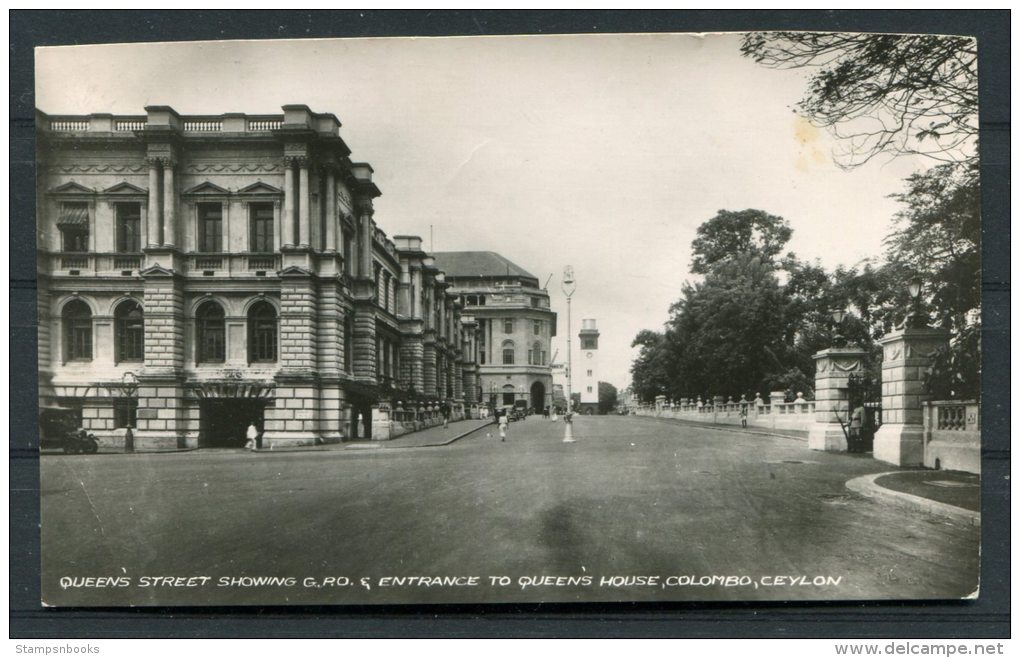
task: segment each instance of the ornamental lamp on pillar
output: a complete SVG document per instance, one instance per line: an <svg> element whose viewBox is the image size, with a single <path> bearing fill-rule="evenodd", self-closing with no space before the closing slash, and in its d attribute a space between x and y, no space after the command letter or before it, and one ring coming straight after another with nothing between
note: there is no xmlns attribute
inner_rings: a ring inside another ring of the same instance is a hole
<svg viewBox="0 0 1020 658"><path fill-rule="evenodd" d="M841 307L836 307L831 312L831 316L834 324L833 345L835 347L843 346L846 342L845 338L842 334L842 325L846 315L846 311Z"/></svg>
<svg viewBox="0 0 1020 658"><path fill-rule="evenodd" d="M910 309L904 320L904 328L924 328L928 325L926 315L923 311L921 300L921 294L923 287L923 282L919 277L915 276L908 281L907 290L911 300L910 305Z"/></svg>

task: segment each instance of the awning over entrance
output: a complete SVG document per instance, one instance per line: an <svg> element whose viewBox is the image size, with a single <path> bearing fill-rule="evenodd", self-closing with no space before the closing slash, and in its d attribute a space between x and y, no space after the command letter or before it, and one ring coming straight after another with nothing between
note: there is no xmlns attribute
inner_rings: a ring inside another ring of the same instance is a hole
<svg viewBox="0 0 1020 658"><path fill-rule="evenodd" d="M196 399L219 399L223 398L232 399L242 398L249 399L270 400L275 398L275 386L271 384L261 383L225 382L204 382L186 385L189 391Z"/></svg>

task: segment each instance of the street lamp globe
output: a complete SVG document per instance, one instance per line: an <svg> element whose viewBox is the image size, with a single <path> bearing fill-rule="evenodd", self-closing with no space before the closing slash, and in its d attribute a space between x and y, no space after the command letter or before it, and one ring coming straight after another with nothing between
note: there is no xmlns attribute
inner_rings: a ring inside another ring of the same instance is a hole
<svg viewBox="0 0 1020 658"><path fill-rule="evenodd" d="M836 308L832 310L832 318L836 325L840 325L843 321L847 312L842 308Z"/></svg>
<svg viewBox="0 0 1020 658"><path fill-rule="evenodd" d="M922 280L918 277L914 276L908 283L908 290L909 294L912 299L917 300L921 294L922 286Z"/></svg>

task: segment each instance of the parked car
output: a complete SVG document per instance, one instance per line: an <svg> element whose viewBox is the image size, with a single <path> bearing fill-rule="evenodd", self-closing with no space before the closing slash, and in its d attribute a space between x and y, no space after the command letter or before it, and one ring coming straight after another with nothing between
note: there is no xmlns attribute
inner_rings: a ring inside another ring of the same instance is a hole
<svg viewBox="0 0 1020 658"><path fill-rule="evenodd" d="M514 405L514 412L518 414L518 419L526 419L526 417L532 413L532 411L528 404L527 400L517 400Z"/></svg>
<svg viewBox="0 0 1020 658"><path fill-rule="evenodd" d="M98 450L98 440L94 435L79 427L79 412L75 409L53 406L40 408L40 448L48 449L60 448L67 454L95 454Z"/></svg>

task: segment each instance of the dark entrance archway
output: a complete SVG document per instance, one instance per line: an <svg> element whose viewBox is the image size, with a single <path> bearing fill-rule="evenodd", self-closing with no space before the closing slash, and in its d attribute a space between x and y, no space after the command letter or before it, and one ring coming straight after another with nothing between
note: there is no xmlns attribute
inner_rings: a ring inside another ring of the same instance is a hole
<svg viewBox="0 0 1020 658"><path fill-rule="evenodd" d="M246 434L249 424L253 422L260 431L264 428L265 401L240 398L219 398L200 400L200 435L199 448L242 448L247 441Z"/></svg>
<svg viewBox="0 0 1020 658"><path fill-rule="evenodd" d="M544 383L537 381L532 384L530 391L531 399L531 406L535 413L541 413L545 410L546 402L545 397L546 393Z"/></svg>

